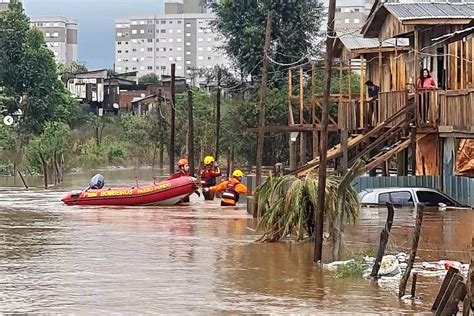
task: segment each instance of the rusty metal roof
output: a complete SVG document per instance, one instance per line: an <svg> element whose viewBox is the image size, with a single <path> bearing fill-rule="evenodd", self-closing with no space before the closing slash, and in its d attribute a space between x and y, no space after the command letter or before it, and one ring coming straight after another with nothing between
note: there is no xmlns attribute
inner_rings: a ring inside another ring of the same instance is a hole
<svg viewBox="0 0 474 316"><path fill-rule="evenodd" d="M438 19L474 19L474 3L430 2L418 2L416 3L385 3L384 6L388 11L398 19L402 21L405 20Z"/></svg>

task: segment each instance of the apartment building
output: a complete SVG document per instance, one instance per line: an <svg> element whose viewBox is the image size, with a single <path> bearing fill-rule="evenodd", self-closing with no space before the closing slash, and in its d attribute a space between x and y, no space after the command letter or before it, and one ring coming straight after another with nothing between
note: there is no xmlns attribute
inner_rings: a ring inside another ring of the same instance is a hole
<svg viewBox="0 0 474 316"><path fill-rule="evenodd" d="M367 18L374 3L374 0L338 0L336 5L335 22L335 27L337 31L348 31L350 32L360 30L364 24ZM325 30L327 26L327 18L324 18L322 25L322 30ZM326 9L327 12L327 6Z"/></svg>
<svg viewBox="0 0 474 316"><path fill-rule="evenodd" d="M56 61L60 63L69 64L77 62L78 48L78 23L76 20L72 20L62 17L31 17L30 22L31 26L37 28L43 32L47 46L54 54Z"/></svg>
<svg viewBox="0 0 474 316"><path fill-rule="evenodd" d="M3 11L9 10L8 9L9 3L7 2L0 2L0 12Z"/></svg>
<svg viewBox="0 0 474 316"><path fill-rule="evenodd" d="M222 44L222 39L212 29L211 24L215 17L212 13L185 13L193 10L186 10L186 4L174 3L165 3L165 14L153 16L133 17L116 21L115 56L115 70L119 73L131 71L138 71L140 76L150 73L155 73L159 76L170 75L172 62L176 64L176 75L186 77L189 82L196 78L192 70L205 67L213 67L217 65L227 66L230 62L219 48ZM195 80L193 84L199 84Z"/></svg>

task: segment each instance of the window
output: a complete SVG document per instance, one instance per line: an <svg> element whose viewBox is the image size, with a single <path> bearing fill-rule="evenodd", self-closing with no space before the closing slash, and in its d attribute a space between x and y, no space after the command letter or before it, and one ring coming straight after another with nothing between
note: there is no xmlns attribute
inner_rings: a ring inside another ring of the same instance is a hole
<svg viewBox="0 0 474 316"><path fill-rule="evenodd" d="M166 29L161 29L160 32L161 33L163 34L166 33Z"/></svg>
<svg viewBox="0 0 474 316"><path fill-rule="evenodd" d="M140 52L144 52L145 50L145 48L140 48Z"/></svg>
<svg viewBox="0 0 474 316"><path fill-rule="evenodd" d="M138 25L138 21L132 21L132 23L130 24L134 25Z"/></svg>
<svg viewBox="0 0 474 316"><path fill-rule="evenodd" d="M186 36L189 37L191 36L191 33L187 32L189 33L186 33Z"/></svg>
<svg viewBox="0 0 474 316"><path fill-rule="evenodd" d="M176 57L176 61L181 61L182 59L182 57Z"/></svg>
<svg viewBox="0 0 474 316"><path fill-rule="evenodd" d="M145 34L145 30L143 29L141 29L140 32L140 34Z"/></svg>
<svg viewBox="0 0 474 316"><path fill-rule="evenodd" d="M191 74L191 70L187 69L189 70L186 70L187 75L188 74Z"/></svg>
<svg viewBox="0 0 474 316"><path fill-rule="evenodd" d="M166 52L166 48L164 46L162 49L163 52Z"/></svg>
<svg viewBox="0 0 474 316"><path fill-rule="evenodd" d="M188 60L187 59L186 64L190 65L188 64L191 64L191 62L192 61Z"/></svg>
<svg viewBox="0 0 474 316"><path fill-rule="evenodd" d="M137 70L137 68L135 67L133 67L132 70Z"/></svg>
<svg viewBox="0 0 474 316"><path fill-rule="evenodd" d="M153 48L147 48L148 53L149 52L153 52Z"/></svg>
<svg viewBox="0 0 474 316"><path fill-rule="evenodd" d="M116 43L119 45L121 45L123 43L119 41L119 42Z"/></svg>
<svg viewBox="0 0 474 316"><path fill-rule="evenodd" d="M344 19L344 23L347 24L351 23L350 22L350 19Z"/></svg>
<svg viewBox="0 0 474 316"><path fill-rule="evenodd" d="M357 24L361 23L360 22L360 19L354 19L354 23Z"/></svg>
<svg viewBox="0 0 474 316"><path fill-rule="evenodd" d="M166 66L161 66L162 71L163 70L166 70Z"/></svg>
<svg viewBox="0 0 474 316"><path fill-rule="evenodd" d="M153 41L153 39L148 39L147 41L148 43L152 43Z"/></svg>
<svg viewBox="0 0 474 316"><path fill-rule="evenodd" d="M203 59L204 61L204 57L202 56L198 56L198 60L202 61Z"/></svg>
<svg viewBox="0 0 474 316"><path fill-rule="evenodd" d="M134 48L133 47L132 52L136 52L137 50L138 49Z"/></svg>
<svg viewBox="0 0 474 316"><path fill-rule="evenodd" d="M154 21L152 20L147 20L147 24L154 24Z"/></svg>
<svg viewBox="0 0 474 316"><path fill-rule="evenodd" d="M133 57L132 60L133 61L138 61L138 58L137 57Z"/></svg>
<svg viewBox="0 0 474 316"><path fill-rule="evenodd" d="M203 38L198 38L198 42L203 42Z"/></svg>
<svg viewBox="0 0 474 316"><path fill-rule="evenodd" d="M153 29L148 29L147 32L147 34L153 34Z"/></svg>
<svg viewBox="0 0 474 316"><path fill-rule="evenodd" d="M180 43L182 42L182 38L177 38L177 42Z"/></svg>
<svg viewBox="0 0 474 316"><path fill-rule="evenodd" d="M180 65L178 65L177 68L177 70L182 70L182 66Z"/></svg>
<svg viewBox="0 0 474 316"><path fill-rule="evenodd" d="M210 52L212 51L212 47L207 47L207 51Z"/></svg>
<svg viewBox="0 0 474 316"><path fill-rule="evenodd" d="M424 203L426 206L433 207L438 207L440 202L448 206L455 206L456 203L447 197L444 196L436 192L428 191L417 191L416 194L420 203Z"/></svg>
<svg viewBox="0 0 474 316"><path fill-rule="evenodd" d="M181 34L182 32L181 28L180 30L179 28L177 31L178 34Z"/></svg>
<svg viewBox="0 0 474 316"><path fill-rule="evenodd" d="M125 45L128 45L129 43L130 42L125 42Z"/></svg>
<svg viewBox="0 0 474 316"><path fill-rule="evenodd" d="M125 53L129 53L129 51L127 50L125 50Z"/></svg>
<svg viewBox="0 0 474 316"><path fill-rule="evenodd" d="M124 35L120 32L118 32L117 35L117 37L121 37ZM46 34L46 37L50 37L50 33L48 31Z"/></svg>
<svg viewBox="0 0 474 316"><path fill-rule="evenodd" d="M58 57L59 53L58 52L54 52L54 56L57 57Z"/></svg>
<svg viewBox="0 0 474 316"><path fill-rule="evenodd" d="M175 59L173 57L169 57L168 59L169 61L173 61Z"/></svg>
<svg viewBox="0 0 474 316"><path fill-rule="evenodd" d="M125 67L125 71L128 71L129 69L129 67Z"/></svg>
<svg viewBox="0 0 474 316"><path fill-rule="evenodd" d="M177 24L182 24L182 21L177 21Z"/></svg>
<svg viewBox="0 0 474 316"><path fill-rule="evenodd" d="M182 51L182 48L181 47L177 47L177 51Z"/></svg>
<svg viewBox="0 0 474 316"><path fill-rule="evenodd" d="M145 25L146 23L146 21L142 20L140 21L140 25Z"/></svg>
<svg viewBox="0 0 474 316"><path fill-rule="evenodd" d="M198 28L198 33L202 33L205 31L201 28Z"/></svg>
<svg viewBox="0 0 474 316"><path fill-rule="evenodd" d="M162 25L167 23L166 22L165 20L164 20L163 20L160 22Z"/></svg>
<svg viewBox="0 0 474 316"><path fill-rule="evenodd" d="M173 24L173 21L169 20L168 24Z"/></svg>
<svg viewBox="0 0 474 316"><path fill-rule="evenodd" d="M186 51L186 55L191 55L191 51Z"/></svg>
<svg viewBox="0 0 474 316"><path fill-rule="evenodd" d="M191 46L191 42L186 42L186 46Z"/></svg>
<svg viewBox="0 0 474 316"><path fill-rule="evenodd" d="M117 62L122 62L122 60L123 59L119 58L118 57Z"/></svg>
<svg viewBox="0 0 474 316"><path fill-rule="evenodd" d="M192 24L188 23L187 22L186 27L191 27L191 25Z"/></svg>
<svg viewBox="0 0 474 316"><path fill-rule="evenodd" d="M173 32L173 29L169 29L168 32L170 34L174 33Z"/></svg>
<svg viewBox="0 0 474 316"><path fill-rule="evenodd" d="M173 41L173 38L170 38L169 41L169 43L173 43L174 39Z"/></svg>
<svg viewBox="0 0 474 316"><path fill-rule="evenodd" d="M147 69L149 70L153 70L153 66L148 66Z"/></svg>
<svg viewBox="0 0 474 316"><path fill-rule="evenodd" d="M361 11L358 9L360 8L356 8L352 11L357 12Z"/></svg>
<svg viewBox="0 0 474 316"><path fill-rule="evenodd" d="M145 70L145 67L144 66L140 66L140 70Z"/></svg>
<svg viewBox="0 0 474 316"><path fill-rule="evenodd" d="M414 203L413 198L410 192L394 192L390 193L390 199L393 204L399 206L409 206L413 207Z"/></svg>
<svg viewBox="0 0 474 316"><path fill-rule="evenodd" d="M383 193L379 195L378 199L379 199L378 203L381 205L385 205L387 202L391 202L390 201L389 193Z"/></svg>
<svg viewBox="0 0 474 316"><path fill-rule="evenodd" d="M212 40L212 38L207 38L207 42L211 42Z"/></svg>
<svg viewBox="0 0 474 316"><path fill-rule="evenodd" d="M203 51L203 47L198 47L198 51Z"/></svg>
<svg viewBox="0 0 474 316"><path fill-rule="evenodd" d="M122 69L122 67L116 67L117 71L121 71Z"/></svg>
<svg viewBox="0 0 474 316"><path fill-rule="evenodd" d="M143 57L141 57L140 60L143 61L146 59Z"/></svg>
<svg viewBox="0 0 474 316"><path fill-rule="evenodd" d="M173 48L169 48L170 53L172 50L173 52Z"/></svg>
<svg viewBox="0 0 474 316"><path fill-rule="evenodd" d="M138 40L137 39L132 39L132 43L136 43L134 44L138 43Z"/></svg>

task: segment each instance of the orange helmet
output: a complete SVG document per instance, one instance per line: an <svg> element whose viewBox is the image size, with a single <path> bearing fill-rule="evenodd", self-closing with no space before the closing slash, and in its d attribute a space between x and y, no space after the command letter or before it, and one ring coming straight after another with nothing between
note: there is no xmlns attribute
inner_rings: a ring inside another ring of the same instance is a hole
<svg viewBox="0 0 474 316"><path fill-rule="evenodd" d="M178 167L181 167L190 163L188 161L187 159L180 159L177 164Z"/></svg>

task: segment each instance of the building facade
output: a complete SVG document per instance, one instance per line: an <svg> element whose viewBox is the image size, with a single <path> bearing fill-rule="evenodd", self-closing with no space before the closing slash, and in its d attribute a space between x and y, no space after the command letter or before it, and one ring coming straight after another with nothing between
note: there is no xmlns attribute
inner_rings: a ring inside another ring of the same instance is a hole
<svg viewBox="0 0 474 316"><path fill-rule="evenodd" d="M335 21L335 27L338 32L347 31L351 32L361 30L366 21L367 18L374 3L374 0L341 0L337 2L336 6ZM327 17L323 19L321 27L322 30L326 30L327 26ZM329 8L325 7L326 13Z"/></svg>
<svg viewBox="0 0 474 316"><path fill-rule="evenodd" d="M36 28L42 31L44 35L47 47L54 53L55 58L58 63L69 64L77 62L78 50L78 23L76 20L72 20L62 17L32 17L30 20L31 26Z"/></svg>
<svg viewBox="0 0 474 316"><path fill-rule="evenodd" d="M115 70L119 73L131 71L138 71L140 76L151 73L156 73L159 77L171 74L171 64L176 63L176 75L187 78L188 82L196 78L194 69L209 68L217 65L228 66L230 62L219 48L223 42L221 37L212 30L211 24L216 17L210 13L185 13L185 6L174 3L167 3L165 14L155 16L133 17L116 21L115 48Z"/></svg>

